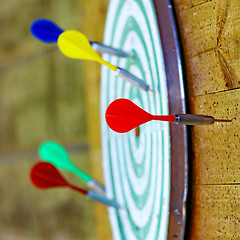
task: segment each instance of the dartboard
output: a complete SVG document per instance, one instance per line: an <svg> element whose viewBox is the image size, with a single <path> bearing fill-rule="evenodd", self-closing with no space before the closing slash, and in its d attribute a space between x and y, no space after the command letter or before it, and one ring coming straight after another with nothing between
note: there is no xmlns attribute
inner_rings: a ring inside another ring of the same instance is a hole
<svg viewBox="0 0 240 240"><path fill-rule="evenodd" d="M113 132L107 125L105 119L105 110L113 100L126 97L145 110L155 115L165 115L185 112L184 93L181 62L172 6L168 0L151 1L153 0L110 0L105 28L104 43L127 52L130 57L124 58L103 54L104 60L127 70L146 82L155 93L149 92L139 89L120 78L103 66L101 76L101 125L104 175L107 195L126 207L118 210L109 207L109 218L114 239L162 239L182 239L184 234L185 220L185 206L187 187L187 151L186 130L184 126L172 126L165 122L152 121L141 126L136 130L121 134Z"/></svg>

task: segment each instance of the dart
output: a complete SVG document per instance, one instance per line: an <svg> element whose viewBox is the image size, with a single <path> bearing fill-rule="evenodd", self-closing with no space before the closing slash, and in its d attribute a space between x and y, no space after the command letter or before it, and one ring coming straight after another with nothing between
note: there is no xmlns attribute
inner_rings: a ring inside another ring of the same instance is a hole
<svg viewBox="0 0 240 240"><path fill-rule="evenodd" d="M113 65L110 63L102 59L94 50L89 43L89 42L85 35L77 31L73 30L69 30L64 32L59 36L57 43L60 50L64 55L70 58L77 59L82 59L94 61L107 66L107 67L115 72L117 76L119 76L137 87L146 91L150 91L154 92L155 91L151 90L149 85L145 83L145 82L129 72L123 69Z"/></svg>
<svg viewBox="0 0 240 240"><path fill-rule="evenodd" d="M64 32L64 30L57 25L57 24L50 20L46 19L36 19L32 24L30 28L30 30L33 36L37 39L45 43L57 43L58 38L60 34ZM105 53L121 57L128 57L127 53L121 50L102 44L102 43L88 41L94 50L100 53Z"/></svg>
<svg viewBox="0 0 240 240"><path fill-rule="evenodd" d="M52 164L47 162L37 162L32 168L30 174L30 178L33 185L41 189L46 189L60 187L67 187L72 189L84 195L88 198L95 201L99 202L108 206L111 206L117 208L121 208L121 206L115 201L107 198L90 190L86 190L75 186L67 182L64 178Z"/></svg>
<svg viewBox="0 0 240 240"><path fill-rule="evenodd" d="M48 162L52 163L55 167L73 172L74 173L78 176L86 183L89 188L91 188L97 192L103 194L105 194L105 189L103 185L82 171L80 170L73 164L66 151L61 145L55 142L51 142L50 141L43 143L39 148L39 154L41 159L47 162Z"/></svg>
<svg viewBox="0 0 240 240"><path fill-rule="evenodd" d="M32 24L30 28L30 31L33 36L40 41L44 42L45 43L56 43L59 36L64 30L62 29L56 24L54 22L47 19L36 19Z"/></svg>
<svg viewBox="0 0 240 240"><path fill-rule="evenodd" d="M211 116L202 115L188 114L162 115L153 115L145 111L136 105L131 101L127 99L121 98L123 99L118 99L112 102L108 107L105 114L106 121L109 127L114 131L120 133L124 133L129 131L137 127L142 124L152 120L156 120L165 121L177 124L192 125L210 125L216 122L231 122L231 120L215 119Z"/></svg>

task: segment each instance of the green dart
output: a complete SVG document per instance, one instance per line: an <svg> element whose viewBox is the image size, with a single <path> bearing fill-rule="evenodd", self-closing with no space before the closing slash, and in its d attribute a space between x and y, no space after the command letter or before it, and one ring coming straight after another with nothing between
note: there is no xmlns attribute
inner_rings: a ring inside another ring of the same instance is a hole
<svg viewBox="0 0 240 240"><path fill-rule="evenodd" d="M80 170L73 164L66 151L61 145L55 142L48 141L48 142L43 143L39 148L39 154L41 159L47 162L50 162L58 168L63 169L70 171L74 173L78 176L87 184L89 188L91 188L97 192L103 194L105 194L105 189L103 185L82 171Z"/></svg>

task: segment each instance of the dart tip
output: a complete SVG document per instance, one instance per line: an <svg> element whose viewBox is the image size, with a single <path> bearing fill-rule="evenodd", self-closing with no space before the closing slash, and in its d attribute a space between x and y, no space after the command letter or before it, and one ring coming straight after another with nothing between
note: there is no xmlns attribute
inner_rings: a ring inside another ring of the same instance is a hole
<svg viewBox="0 0 240 240"><path fill-rule="evenodd" d="M214 122L232 122L232 120L224 119L214 119Z"/></svg>

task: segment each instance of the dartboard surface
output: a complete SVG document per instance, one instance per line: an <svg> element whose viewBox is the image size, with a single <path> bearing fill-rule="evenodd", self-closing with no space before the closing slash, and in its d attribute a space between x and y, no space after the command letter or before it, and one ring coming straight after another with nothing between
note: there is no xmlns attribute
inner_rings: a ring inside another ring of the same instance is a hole
<svg viewBox="0 0 240 240"><path fill-rule="evenodd" d="M101 117L103 160L103 166L107 195L114 199L127 208L122 210L109 209L109 215L114 239L159 239L163 240L168 238L170 198L171 180L171 150L170 127L168 123L153 121L139 127L139 137L134 130L124 134L115 133L106 125L105 114L106 109L113 100L120 98L127 98L148 112L155 115L169 115L169 100L166 71L164 61L164 57L154 3L150 1L118 0L111 0L109 7L105 28L104 43L123 50L131 55L127 58L120 58L103 54L103 58L111 63L127 70L145 81L154 90L155 94L141 90L120 78L103 66L101 77Z"/></svg>

